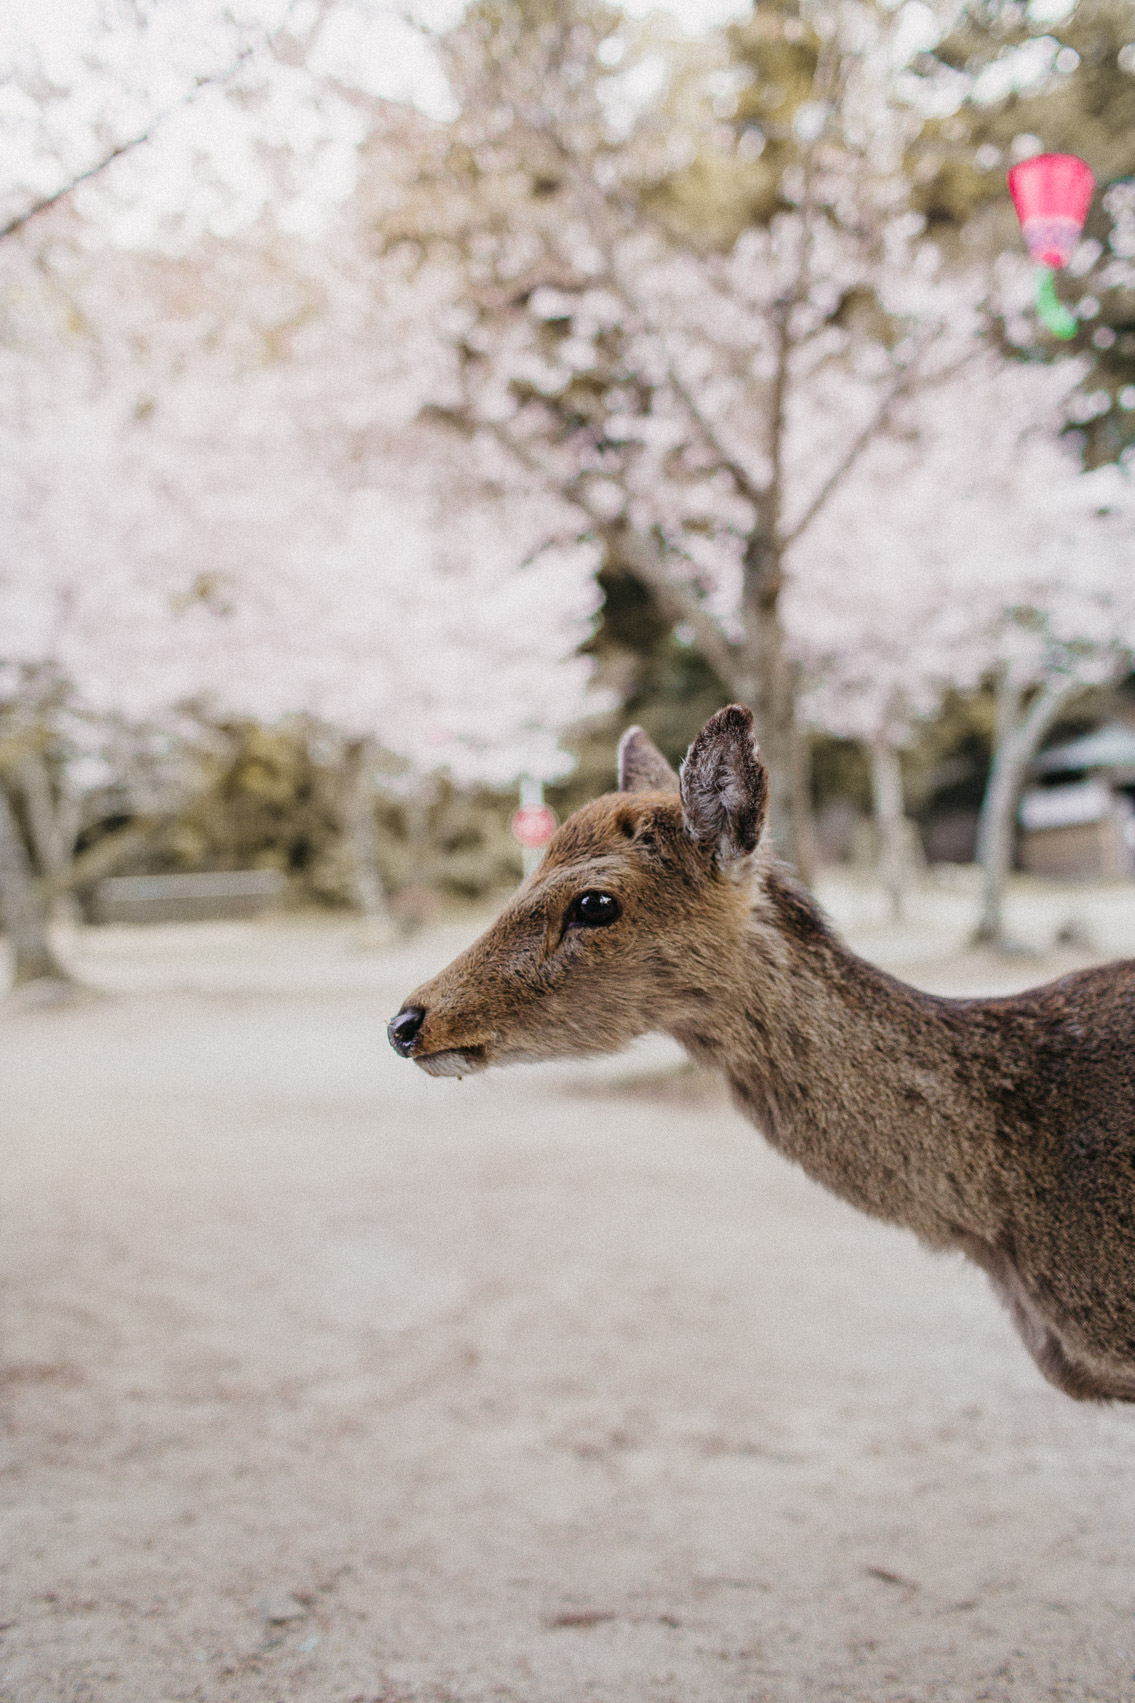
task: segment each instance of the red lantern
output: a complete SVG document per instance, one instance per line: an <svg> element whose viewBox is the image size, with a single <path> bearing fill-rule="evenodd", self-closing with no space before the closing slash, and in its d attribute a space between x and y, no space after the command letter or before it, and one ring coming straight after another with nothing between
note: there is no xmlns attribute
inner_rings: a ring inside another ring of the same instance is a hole
<svg viewBox="0 0 1135 1703"><path fill-rule="evenodd" d="M1073 155L1043 154L1018 163L1008 174L1008 183L1029 253L1037 264L1035 294L1038 317L1056 338L1066 340L1076 335L1077 316L1056 296L1053 270L1066 266L1076 248L1092 198L1095 178L1085 161Z"/></svg>
<svg viewBox="0 0 1135 1703"><path fill-rule="evenodd" d="M1094 177L1088 165L1077 156L1061 154L1043 154L1018 163L1008 174L1008 184L1030 256L1040 265L1059 269L1067 265L1079 240L1094 191Z"/></svg>

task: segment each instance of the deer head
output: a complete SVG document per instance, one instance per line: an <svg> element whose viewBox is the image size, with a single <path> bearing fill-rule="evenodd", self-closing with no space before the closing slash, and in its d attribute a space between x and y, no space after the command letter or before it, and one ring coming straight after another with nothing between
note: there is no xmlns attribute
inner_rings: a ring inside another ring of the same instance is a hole
<svg viewBox="0 0 1135 1703"><path fill-rule="evenodd" d="M754 742L752 714L734 704L715 714L697 736L678 776L640 728L629 729L619 746L619 790L583 806L556 831L543 860L490 928L447 968L412 992L387 1029L394 1049L434 1076L462 1075L499 1063L545 1060L620 1050L638 1035L680 1024L723 976L745 933L752 874L767 800L767 774Z"/></svg>

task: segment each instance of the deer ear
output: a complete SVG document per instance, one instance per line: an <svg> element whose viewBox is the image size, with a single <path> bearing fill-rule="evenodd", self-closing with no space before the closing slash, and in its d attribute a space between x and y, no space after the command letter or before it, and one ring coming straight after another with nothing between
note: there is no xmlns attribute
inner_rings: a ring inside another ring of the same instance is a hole
<svg viewBox="0 0 1135 1703"><path fill-rule="evenodd" d="M641 727L633 726L623 734L618 746L618 790L622 792L658 791L675 793L679 791L678 775Z"/></svg>
<svg viewBox="0 0 1135 1703"><path fill-rule="evenodd" d="M681 770L680 785L686 829L694 839L712 852L722 867L756 850L765 816L768 793L768 776L754 737L752 712L736 703L721 710L704 725L691 746Z"/></svg>

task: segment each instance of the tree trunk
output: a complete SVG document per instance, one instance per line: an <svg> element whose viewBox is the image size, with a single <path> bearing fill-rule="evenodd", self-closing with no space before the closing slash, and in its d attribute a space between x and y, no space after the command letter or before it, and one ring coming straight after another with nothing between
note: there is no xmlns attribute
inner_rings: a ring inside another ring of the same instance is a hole
<svg viewBox="0 0 1135 1703"><path fill-rule="evenodd" d="M66 861L67 853L61 842L60 826L53 797L47 766L40 752L28 750L20 756L16 769L16 775L27 813L27 821L37 863L43 874L50 878L59 875Z"/></svg>
<svg viewBox="0 0 1135 1703"><path fill-rule="evenodd" d="M374 757L373 741L364 739L351 742L346 748L344 761L343 830L350 858L354 901L365 922L369 935L378 941L393 937L395 927L380 869L372 776Z"/></svg>
<svg viewBox="0 0 1135 1703"><path fill-rule="evenodd" d="M793 686L793 777L794 787L793 816L796 851L796 870L801 880L810 887L815 883L819 854L812 800L812 760L810 743L806 732L800 725L795 708L798 696L795 676Z"/></svg>
<svg viewBox="0 0 1135 1703"><path fill-rule="evenodd" d="M873 809L877 838L879 875L888 897L891 917L895 922L902 921L907 871L907 831L904 807L901 765L897 748L884 737L870 743L870 763Z"/></svg>
<svg viewBox="0 0 1135 1703"><path fill-rule="evenodd" d="M1005 945L1004 918L1004 890L1012 859L1017 804L1030 765L1044 737L1066 704L1084 688L1075 677L1064 673L1045 681L1025 708L1023 688L1006 668L998 678L994 752L992 765L979 819L977 854L982 873L981 910L973 941L980 944Z"/></svg>
<svg viewBox="0 0 1135 1703"><path fill-rule="evenodd" d="M750 537L745 553L744 618L744 659L738 683L742 695L753 711L761 751L769 770L769 832L778 854L793 865L802 880L810 884L814 877L805 744L797 717L795 673L789 656L779 605L784 570L779 548L757 532Z"/></svg>
<svg viewBox="0 0 1135 1703"><path fill-rule="evenodd" d="M55 956L49 940L47 907L40 894L18 823L5 786L0 782L0 916L13 953L13 985L18 986L37 980L65 982L71 978Z"/></svg>
<svg viewBox="0 0 1135 1703"><path fill-rule="evenodd" d="M79 921L79 908L73 891L65 888L64 879L75 837L77 811L63 808L65 800L56 803L46 762L40 751L26 751L19 760L16 771L27 815L28 825L37 863L44 878L42 887L50 916L56 924L74 931Z"/></svg>

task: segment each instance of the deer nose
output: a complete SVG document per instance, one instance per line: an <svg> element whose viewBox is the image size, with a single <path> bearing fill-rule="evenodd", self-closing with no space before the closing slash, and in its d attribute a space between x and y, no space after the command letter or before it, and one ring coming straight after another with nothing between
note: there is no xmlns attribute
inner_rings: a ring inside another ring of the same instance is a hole
<svg viewBox="0 0 1135 1703"><path fill-rule="evenodd" d="M412 1006L403 1009L392 1018L388 1025L388 1037L393 1048L401 1057L411 1057L414 1043L424 1021L426 1013L423 1008Z"/></svg>

